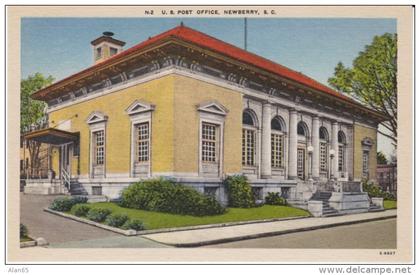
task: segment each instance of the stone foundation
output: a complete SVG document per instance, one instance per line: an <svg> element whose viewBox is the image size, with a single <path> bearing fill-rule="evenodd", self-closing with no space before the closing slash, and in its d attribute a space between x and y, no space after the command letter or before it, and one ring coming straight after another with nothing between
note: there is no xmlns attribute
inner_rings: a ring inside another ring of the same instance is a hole
<svg viewBox="0 0 420 275"><path fill-rule="evenodd" d="M62 185L60 180L48 179L28 179L25 184L23 192L26 194L50 195L66 194L68 193L66 188Z"/></svg>

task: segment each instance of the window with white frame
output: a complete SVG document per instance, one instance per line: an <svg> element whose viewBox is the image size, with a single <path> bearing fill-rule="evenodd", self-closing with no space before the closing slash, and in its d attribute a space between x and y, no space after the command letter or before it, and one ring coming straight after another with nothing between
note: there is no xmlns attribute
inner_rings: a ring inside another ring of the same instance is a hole
<svg viewBox="0 0 420 275"><path fill-rule="evenodd" d="M224 120L229 110L215 100L205 101L199 104L197 110L200 118L199 131L199 143L198 141L199 162L198 171L200 175L208 177L218 177L222 175L223 171L223 136Z"/></svg>
<svg viewBox="0 0 420 275"><path fill-rule="evenodd" d="M128 115L131 122L130 157L130 177L143 178L151 176L151 167L150 162L152 151L151 147L152 129L152 113L155 109L155 105L139 99L137 99L125 110Z"/></svg>
<svg viewBox="0 0 420 275"><path fill-rule="evenodd" d="M217 162L218 156L217 148L218 126L213 124L207 123L202 123L202 136L201 140L202 142L201 151L202 161L204 162L213 163Z"/></svg>
<svg viewBox="0 0 420 275"><path fill-rule="evenodd" d="M149 145L150 141L149 136L150 138L149 129L149 122L145 122L143 123L137 124L135 125L136 135L136 162L140 163L149 161Z"/></svg>
<svg viewBox="0 0 420 275"><path fill-rule="evenodd" d="M104 164L105 152L105 135L104 130L98 130L100 131L93 132L94 142L94 164L97 165L102 165Z"/></svg>
<svg viewBox="0 0 420 275"><path fill-rule="evenodd" d="M256 136L255 130L246 129L242 129L242 163L243 165L252 166L256 163L254 161L255 149L255 134Z"/></svg>
<svg viewBox="0 0 420 275"><path fill-rule="evenodd" d="M280 121L279 118L274 118L271 122L271 128L272 132L271 137L271 164L273 168L283 168L284 166L284 136L282 132L282 126Z"/></svg>
<svg viewBox="0 0 420 275"><path fill-rule="evenodd" d="M283 135L276 134L272 134L271 137L271 141L272 149L271 147L272 154L272 158L271 160L273 169L274 168L280 168L284 167L284 162L283 160L284 156L283 151L284 153L284 139Z"/></svg>
<svg viewBox="0 0 420 275"><path fill-rule="evenodd" d="M246 166L255 166L256 142L256 129L254 119L249 111L247 110L243 112L243 118L242 141L242 164Z"/></svg>

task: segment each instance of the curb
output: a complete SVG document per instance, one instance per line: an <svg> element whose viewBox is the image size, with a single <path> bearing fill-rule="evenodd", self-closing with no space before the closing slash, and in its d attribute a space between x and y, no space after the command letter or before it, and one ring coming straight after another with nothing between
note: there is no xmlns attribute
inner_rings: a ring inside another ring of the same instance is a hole
<svg viewBox="0 0 420 275"><path fill-rule="evenodd" d="M364 220L360 220L344 222L332 224L325 225L311 226L303 228L276 231L260 233L242 236L226 238L206 241L191 243L161 243L172 246L188 248L204 246L208 245L225 243L244 240L275 236L287 234L301 232L327 228L341 226L356 224L368 222L377 221L395 218L398 216L396 215L392 215L390 216L372 218ZM150 240L157 241L152 239ZM149 239L151 238L145 237Z"/></svg>
<svg viewBox="0 0 420 275"><path fill-rule="evenodd" d="M43 210L52 214L71 219L76 221L94 226L110 231L127 236L138 236L151 234L162 233L168 233L173 232L195 230L225 227L240 225L252 224L259 223L265 223L278 221L282 221L302 219L312 217L310 216L304 216L284 218L278 218L258 220L243 221L214 224L180 227L168 228L145 230L139 231L129 230L125 230L118 228L113 227L103 224L92 221L69 214L49 209L50 208L44 208Z"/></svg>
<svg viewBox="0 0 420 275"><path fill-rule="evenodd" d="M34 247L37 246L37 242L34 240L30 241L20 242L20 248Z"/></svg>
<svg viewBox="0 0 420 275"><path fill-rule="evenodd" d="M40 237L41 238L36 238L32 236L27 236L32 239L32 241L20 242L20 248L25 248L30 247L41 246L39 247L47 246L48 244L48 243L45 239Z"/></svg>
<svg viewBox="0 0 420 275"><path fill-rule="evenodd" d="M68 218L76 221L94 226L110 231L121 234L127 236L133 236L138 234L136 233L141 231L129 230L125 230L113 227L103 224L99 223L86 219L82 218L69 214L49 209L50 208L44 208L43 210L52 214L66 218Z"/></svg>

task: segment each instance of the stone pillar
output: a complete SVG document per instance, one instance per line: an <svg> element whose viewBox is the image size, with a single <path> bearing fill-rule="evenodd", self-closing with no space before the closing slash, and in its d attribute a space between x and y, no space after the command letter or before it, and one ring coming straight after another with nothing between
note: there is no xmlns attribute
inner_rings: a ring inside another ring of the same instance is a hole
<svg viewBox="0 0 420 275"><path fill-rule="evenodd" d="M314 116L313 118L312 116L312 146L314 149L312 155L312 176L315 180L319 178L319 155L320 151L319 144L319 118L318 116Z"/></svg>
<svg viewBox="0 0 420 275"><path fill-rule="evenodd" d="M331 150L332 148L335 152L334 159L333 157L331 168L331 172L334 178L338 178L338 124L335 120L332 124L331 144Z"/></svg>
<svg viewBox="0 0 420 275"><path fill-rule="evenodd" d="M289 149L288 170L288 178L291 179L296 179L297 177L297 111L293 109L292 108L289 112Z"/></svg>
<svg viewBox="0 0 420 275"><path fill-rule="evenodd" d="M262 128L261 149L261 178L271 178L271 103L264 103L262 111L263 115L262 120Z"/></svg>

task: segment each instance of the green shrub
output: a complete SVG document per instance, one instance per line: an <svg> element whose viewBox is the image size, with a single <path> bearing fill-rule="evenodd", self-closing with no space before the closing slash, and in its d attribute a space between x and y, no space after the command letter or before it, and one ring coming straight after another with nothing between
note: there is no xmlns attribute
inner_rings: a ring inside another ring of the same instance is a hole
<svg viewBox="0 0 420 275"><path fill-rule="evenodd" d="M49 208L56 211L65 212L70 211L73 206L80 203L86 203L87 201L87 197L77 196L79 197L61 197L57 198L50 204Z"/></svg>
<svg viewBox="0 0 420 275"><path fill-rule="evenodd" d="M77 204L87 203L88 199L86 196L73 196L72 198L71 196L72 202L72 203Z"/></svg>
<svg viewBox="0 0 420 275"><path fill-rule="evenodd" d="M265 198L265 203L269 205L287 205L287 203L286 199L282 198L279 193L280 192L268 192L267 196Z"/></svg>
<svg viewBox="0 0 420 275"><path fill-rule="evenodd" d="M133 184L128 187L123 191L120 205L123 207L170 213L196 216L215 215L224 213L225 209L219 204L215 198L205 195L190 187L175 183L169 180L162 178L153 179Z"/></svg>
<svg viewBox="0 0 420 275"><path fill-rule="evenodd" d="M144 225L142 221L137 219L128 219L121 228L126 230L130 229L138 231L143 230L145 229Z"/></svg>
<svg viewBox="0 0 420 275"><path fill-rule="evenodd" d="M105 221L105 225L106 224L113 227L120 227L125 224L125 222L129 219L127 215L123 214L112 214L108 215Z"/></svg>
<svg viewBox="0 0 420 275"><path fill-rule="evenodd" d="M28 229L27 228L24 224L20 223L20 238L24 238L27 237L28 233Z"/></svg>
<svg viewBox="0 0 420 275"><path fill-rule="evenodd" d="M380 186L377 185L372 182L370 183L365 180L364 182L363 180L363 191L368 193L368 196L371 197L380 197L385 199L386 200L396 200L396 198L392 193L388 192L382 190Z"/></svg>
<svg viewBox="0 0 420 275"><path fill-rule="evenodd" d="M103 208L91 208L88 212L86 216L88 219L97 222L102 222L106 219L109 214L111 214L111 210Z"/></svg>
<svg viewBox="0 0 420 275"><path fill-rule="evenodd" d="M79 217L86 216L88 212L91 208L89 205L81 204L75 204L71 209L71 211L74 215Z"/></svg>
<svg viewBox="0 0 420 275"><path fill-rule="evenodd" d="M252 191L251 187L246 177L242 175L236 175L234 176L229 176L225 179L224 183L226 187L228 192L228 196L229 206L233 207L246 208L255 207L255 200Z"/></svg>

